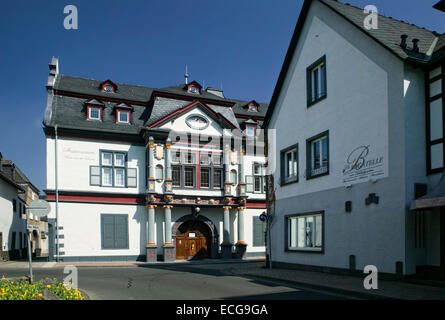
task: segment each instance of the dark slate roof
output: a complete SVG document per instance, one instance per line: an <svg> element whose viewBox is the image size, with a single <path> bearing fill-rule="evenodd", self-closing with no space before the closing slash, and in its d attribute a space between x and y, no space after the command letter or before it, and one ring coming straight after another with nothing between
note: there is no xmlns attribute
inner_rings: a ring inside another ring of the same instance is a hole
<svg viewBox="0 0 445 320"><path fill-rule="evenodd" d="M134 106L131 118L131 124L117 124L116 121L115 109L116 103L108 102L104 102L103 113L103 121L87 120L87 110L85 103L88 99L56 95L55 94L53 101L53 110L51 120L45 125L53 127L56 124L62 128L118 133L133 134L138 134L146 121L146 107L140 106Z"/></svg>
<svg viewBox="0 0 445 320"><path fill-rule="evenodd" d="M99 88L103 81L82 78L59 74L56 78L54 89L97 96L110 97L117 99L138 101L143 102L148 102L154 89L147 87L115 83L118 87L117 91L113 93L103 92Z"/></svg>
<svg viewBox="0 0 445 320"><path fill-rule="evenodd" d="M49 116L45 118L45 125L51 127L57 124L60 128L128 134L138 134L142 127L151 125L171 113L191 103L190 97L206 99L206 105L215 112L220 114L239 129L239 122L244 119L237 120L234 113L252 115L261 117L265 115L268 105L260 104L258 113L248 112L246 107L249 101L238 100L223 98L214 94L201 90L199 94L188 93L184 88L185 84L160 89L116 83L117 89L116 93L103 92L100 88L102 81L75 77L58 74L54 85L55 93L50 109L46 112ZM131 124L122 124L116 123L115 108L125 100L130 108L133 108L131 119ZM87 120L86 101L103 104L103 121ZM169 98L158 96L150 103L154 91L162 93L167 93L187 97L186 101L179 98ZM73 96L61 95L59 91L71 92ZM94 98L75 97L76 94L83 94ZM216 102L227 102L230 106L221 106ZM113 102L108 102L106 98L113 98ZM131 106L128 101L136 103ZM210 103L212 99L216 104Z"/></svg>
<svg viewBox="0 0 445 320"><path fill-rule="evenodd" d="M160 89L157 89L157 91L174 94L187 96L192 97L198 97L206 99L210 99L220 101L230 102L230 99L225 99L221 97L214 94L208 92L204 90L200 90L199 94L187 92L188 91L184 89L185 84L181 84L179 85L173 86Z"/></svg>
<svg viewBox="0 0 445 320"><path fill-rule="evenodd" d="M153 107L146 125L150 126L151 125L165 117L175 111L190 104L190 101L181 100L166 98L157 97L154 102Z"/></svg>
<svg viewBox="0 0 445 320"><path fill-rule="evenodd" d="M362 8L360 8L333 0L319 0L354 24L360 29L368 34L401 58L405 59L411 56L412 43L412 39L419 39L419 51L424 54L429 51L438 35L434 32L421 27L388 17L379 14L378 24L378 28L369 30L365 29L363 22L367 14L364 13ZM402 49L400 45L401 41L401 35L408 34L407 43L409 51ZM417 58L424 58L413 55ZM424 59L429 60L426 56Z"/></svg>
<svg viewBox="0 0 445 320"><path fill-rule="evenodd" d="M246 115L251 116L264 117L266 114L269 105L264 103L260 103L256 102L259 104L258 108L258 112L253 112L248 110L247 106L250 101L244 101L240 100L232 99L230 100L236 103L235 104L233 108L235 114Z"/></svg>
<svg viewBox="0 0 445 320"><path fill-rule="evenodd" d="M41 191L36 187L35 187L23 172L10 160L0 160L2 165L1 164L1 169L0 173L2 176L2 178L14 186L21 190L25 190L23 185L29 185L37 194Z"/></svg>

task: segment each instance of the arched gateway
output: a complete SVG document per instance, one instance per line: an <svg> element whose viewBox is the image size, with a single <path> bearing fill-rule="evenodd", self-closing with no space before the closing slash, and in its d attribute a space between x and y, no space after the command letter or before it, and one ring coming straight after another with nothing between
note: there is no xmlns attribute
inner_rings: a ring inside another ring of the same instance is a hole
<svg viewBox="0 0 445 320"><path fill-rule="evenodd" d="M191 214L182 217L175 222L172 228L172 235L176 248L176 259L180 260L184 259L217 258L218 252L218 232L213 222L205 216Z"/></svg>

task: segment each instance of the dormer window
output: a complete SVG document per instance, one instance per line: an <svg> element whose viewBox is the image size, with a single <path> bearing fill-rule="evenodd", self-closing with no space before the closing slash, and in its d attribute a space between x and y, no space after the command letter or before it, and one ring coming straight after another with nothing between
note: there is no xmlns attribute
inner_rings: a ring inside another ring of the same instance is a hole
<svg viewBox="0 0 445 320"><path fill-rule="evenodd" d="M104 92L108 93L112 93L117 91L117 85L115 84L110 80L106 80L105 82L101 83L99 89L100 89Z"/></svg>
<svg viewBox="0 0 445 320"><path fill-rule="evenodd" d="M129 123L130 121L130 111L123 110L119 110L117 111L118 115L117 118L119 123Z"/></svg>
<svg viewBox="0 0 445 320"><path fill-rule="evenodd" d="M87 109L86 108L87 114L87 120L102 120L103 116L103 104L100 100L92 99L85 102Z"/></svg>
<svg viewBox="0 0 445 320"><path fill-rule="evenodd" d="M258 112L258 110L259 104L254 101L252 101L248 103L247 108L249 112Z"/></svg>
<svg viewBox="0 0 445 320"><path fill-rule="evenodd" d="M124 103L121 103L115 107L116 109L116 123L124 123L129 124L131 121L131 112L133 109L134 108Z"/></svg>
<svg viewBox="0 0 445 320"><path fill-rule="evenodd" d="M186 84L187 85L183 88L188 91L187 92L195 94L200 94L200 91L202 87L198 82L194 81L190 82L192 83Z"/></svg>
<svg viewBox="0 0 445 320"><path fill-rule="evenodd" d="M101 116L102 111L100 107L96 107L90 106L88 108L88 119L91 120L101 120L102 117Z"/></svg>

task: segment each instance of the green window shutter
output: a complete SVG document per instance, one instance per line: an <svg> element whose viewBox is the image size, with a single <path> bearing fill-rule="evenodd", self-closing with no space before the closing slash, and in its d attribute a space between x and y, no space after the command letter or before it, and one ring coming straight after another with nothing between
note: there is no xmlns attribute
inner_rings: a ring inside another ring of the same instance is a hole
<svg viewBox="0 0 445 320"><path fill-rule="evenodd" d="M100 186L101 184L101 174L100 176L101 171L99 166L90 166L90 185L93 186Z"/></svg>
<svg viewBox="0 0 445 320"><path fill-rule="evenodd" d="M113 249L114 247L115 238L114 215L102 215L102 229L101 227L102 235L102 248L105 249Z"/></svg>
<svg viewBox="0 0 445 320"><path fill-rule="evenodd" d="M102 228L101 227L102 234L102 249L128 249L128 215L120 214L101 214Z"/></svg>
<svg viewBox="0 0 445 320"><path fill-rule="evenodd" d="M124 249L128 248L128 216L126 215L115 215L115 249Z"/></svg>
<svg viewBox="0 0 445 320"><path fill-rule="evenodd" d="M265 246L265 236L264 232L265 232L266 223L262 222L259 218L260 217L253 217L253 246Z"/></svg>
<svg viewBox="0 0 445 320"><path fill-rule="evenodd" d="M130 187L137 187L137 169L135 168L128 168L127 171L127 186Z"/></svg>

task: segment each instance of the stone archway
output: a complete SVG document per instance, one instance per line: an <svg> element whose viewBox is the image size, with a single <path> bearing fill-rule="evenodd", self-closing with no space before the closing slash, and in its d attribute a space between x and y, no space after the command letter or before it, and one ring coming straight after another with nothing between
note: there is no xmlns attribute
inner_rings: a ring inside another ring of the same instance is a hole
<svg viewBox="0 0 445 320"><path fill-rule="evenodd" d="M214 223L208 218L202 215L197 215L192 214L186 215L180 218L173 224L172 229L172 238L175 245L177 245L176 241L176 237L181 228L185 223L188 225L199 225L200 224L205 225L208 230L208 237L210 241L209 245L210 247L210 252L209 257L214 259L218 257L219 241L219 235L216 227ZM205 237L205 229L203 233ZM193 222L198 222L195 224Z"/></svg>

